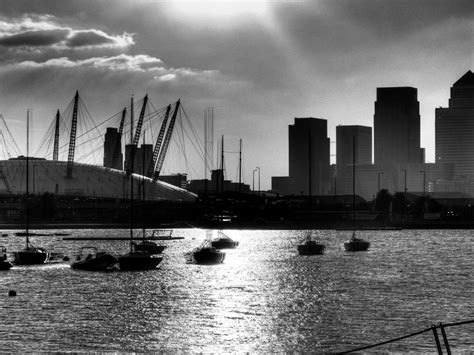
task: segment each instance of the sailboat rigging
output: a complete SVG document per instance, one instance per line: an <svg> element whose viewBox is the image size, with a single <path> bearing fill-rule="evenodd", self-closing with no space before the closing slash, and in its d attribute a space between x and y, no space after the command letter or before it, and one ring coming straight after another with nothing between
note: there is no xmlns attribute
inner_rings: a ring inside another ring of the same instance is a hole
<svg viewBox="0 0 474 355"><path fill-rule="evenodd" d="M25 224L25 230L24 234L26 237L26 245L24 249L16 252L14 252L14 263L18 265L22 265L43 264L48 259L49 253L43 248L34 246L30 243L29 238L30 234L29 229L29 130L30 110L27 111L26 134L26 155L25 159L26 167L26 180L25 213L26 217Z"/></svg>
<svg viewBox="0 0 474 355"><path fill-rule="evenodd" d="M353 135L353 174L352 172L353 178L353 192L352 211L353 229L351 239L344 243L344 249L347 251L367 251L370 246L370 242L364 240L364 239L356 237L356 228L355 205L355 175L356 171L355 166L355 150L356 146L355 142L355 138Z"/></svg>
<svg viewBox="0 0 474 355"><path fill-rule="evenodd" d="M155 269L159 263L160 264L163 259L161 255L154 254L139 249L134 241L133 231L134 221L133 197L134 197L133 187L134 185L133 181L134 157L136 149L133 145L133 143L139 140L134 138L134 141L131 142L132 146L131 147L129 159L130 197L130 249L128 253L119 256L118 259L120 270L124 271L139 270L148 270ZM144 112L145 107L143 107L141 112ZM141 113L140 118L144 117ZM146 105L146 101L144 101L144 106Z"/></svg>
<svg viewBox="0 0 474 355"><path fill-rule="evenodd" d="M306 234L305 238L297 247L299 255L319 255L323 254L325 249L325 245L316 241L312 239L313 232L309 230ZM312 210L312 151L311 138L311 134L309 131L308 136L308 199L310 213Z"/></svg>

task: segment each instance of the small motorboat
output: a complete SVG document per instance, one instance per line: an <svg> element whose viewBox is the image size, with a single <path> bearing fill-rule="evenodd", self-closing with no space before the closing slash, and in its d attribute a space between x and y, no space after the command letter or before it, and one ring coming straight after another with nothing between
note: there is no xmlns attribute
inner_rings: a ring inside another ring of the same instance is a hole
<svg viewBox="0 0 474 355"><path fill-rule="evenodd" d="M239 242L233 240L228 236L221 231L218 232L218 237L212 240L211 243L212 247L216 248L217 249L231 249L236 248L239 244Z"/></svg>
<svg viewBox="0 0 474 355"><path fill-rule="evenodd" d="M154 269L160 264L163 259L162 255L153 254L143 251L136 250L132 250L125 254L118 257L118 261L120 270L125 271L129 271L150 270Z"/></svg>
<svg viewBox="0 0 474 355"><path fill-rule="evenodd" d="M345 251L353 252L358 251L364 251L368 250L370 246L370 242L367 241L361 238L357 238L355 235L355 231L354 230L352 236L349 241L345 242L344 243L344 247Z"/></svg>
<svg viewBox="0 0 474 355"><path fill-rule="evenodd" d="M214 264L218 264L223 262L225 257L225 253L216 248L212 246L209 240L205 240L201 245L201 246L193 250L191 253L193 261L198 264L204 264L209 265Z"/></svg>
<svg viewBox="0 0 474 355"><path fill-rule="evenodd" d="M303 242L298 245L297 247L299 255L319 255L323 254L325 249L325 245L317 242L316 241L312 239L311 234L308 234Z"/></svg>
<svg viewBox="0 0 474 355"><path fill-rule="evenodd" d="M116 257L109 253L104 251L98 251L96 247L82 247L76 257L75 261L71 263L71 268L80 270L91 271L111 271L118 270L118 261Z"/></svg>
<svg viewBox="0 0 474 355"><path fill-rule="evenodd" d="M0 246L0 270L8 270L13 266L8 260L6 249L6 247L2 246Z"/></svg>
<svg viewBox="0 0 474 355"><path fill-rule="evenodd" d="M152 254L161 254L166 247L167 246L161 245L159 245L152 241L148 240L144 240L139 243L134 243L134 249L137 251L146 252Z"/></svg>

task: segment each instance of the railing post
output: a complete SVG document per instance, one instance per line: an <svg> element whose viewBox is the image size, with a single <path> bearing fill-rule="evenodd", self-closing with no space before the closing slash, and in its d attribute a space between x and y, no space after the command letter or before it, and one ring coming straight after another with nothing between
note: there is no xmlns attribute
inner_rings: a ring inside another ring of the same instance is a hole
<svg viewBox="0 0 474 355"><path fill-rule="evenodd" d="M440 330L441 328L442 337L443 335L443 340L445 345L446 351L448 355L452 355L451 354L450 348L446 333L444 327L440 321L439 326Z"/></svg>
<svg viewBox="0 0 474 355"><path fill-rule="evenodd" d="M437 327L434 325L432 325L431 328L432 329L436 344L438 352L439 355L440 355L444 354L442 352L441 346L438 335L437 331Z"/></svg>

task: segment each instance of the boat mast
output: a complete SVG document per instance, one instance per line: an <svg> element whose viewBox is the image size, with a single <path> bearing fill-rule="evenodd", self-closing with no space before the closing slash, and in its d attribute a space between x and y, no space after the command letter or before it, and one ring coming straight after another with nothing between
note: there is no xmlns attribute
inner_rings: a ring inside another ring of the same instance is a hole
<svg viewBox="0 0 474 355"><path fill-rule="evenodd" d="M145 238L145 225L144 216L145 196L145 135L146 131L144 130L143 134L142 153L142 235L143 241Z"/></svg>
<svg viewBox="0 0 474 355"><path fill-rule="evenodd" d="M241 193L242 177L242 139L240 139L239 159L239 194ZM240 199L240 196L239 197Z"/></svg>
<svg viewBox="0 0 474 355"><path fill-rule="evenodd" d="M30 109L28 109L27 112L27 122L26 129L27 127L26 138L26 247L28 250L29 244L29 182L29 131Z"/></svg>
<svg viewBox="0 0 474 355"><path fill-rule="evenodd" d="M133 97L132 95L131 104L131 123L130 142L131 146L130 151L129 161L130 160L129 164L130 170L129 169L130 175L129 173L130 179L130 249L132 252L133 248L133 193L133 173L134 163L133 140Z"/></svg>
<svg viewBox="0 0 474 355"><path fill-rule="evenodd" d="M312 207L312 155L311 148L312 150L311 141L311 132L308 132L308 200L310 211Z"/></svg>
<svg viewBox="0 0 474 355"><path fill-rule="evenodd" d="M355 229L356 225L355 218L355 150L356 146L355 141L355 136L353 136L353 167L352 171L353 179L353 187L352 185L353 193L353 201L352 205L353 209L353 234L355 234Z"/></svg>
<svg viewBox="0 0 474 355"><path fill-rule="evenodd" d="M221 193L224 192L224 137L222 134L221 143L221 180Z"/></svg>

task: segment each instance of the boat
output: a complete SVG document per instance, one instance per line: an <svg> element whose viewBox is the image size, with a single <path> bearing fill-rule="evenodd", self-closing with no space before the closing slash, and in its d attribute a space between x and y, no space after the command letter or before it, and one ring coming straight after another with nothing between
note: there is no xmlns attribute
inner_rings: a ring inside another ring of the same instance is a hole
<svg viewBox="0 0 474 355"><path fill-rule="evenodd" d="M145 227L142 228L142 242L134 242L133 227L134 218L133 211L133 171L135 151L132 149L130 156L130 169L128 173L130 180L130 248L129 252L118 257L118 261L120 270L125 271L151 270L156 268L164 258L158 253L153 252L157 251L161 252L164 248L151 241L145 239ZM132 148L137 145L140 132L137 130L135 138L132 144ZM143 121L144 109L147 101L145 99L139 120ZM142 198L142 205L143 203L143 196Z"/></svg>
<svg viewBox="0 0 474 355"><path fill-rule="evenodd" d="M357 238L355 235L355 231L353 231L353 234L351 238L346 242L344 242L344 249L347 251L352 251L350 252L357 251L367 251L370 246L370 242L367 241L361 238Z"/></svg>
<svg viewBox="0 0 474 355"><path fill-rule="evenodd" d="M231 249L236 248L239 244L239 242L233 240L228 236L221 231L218 231L218 237L212 240L211 243L212 247L216 248L217 249Z"/></svg>
<svg viewBox="0 0 474 355"><path fill-rule="evenodd" d="M299 255L319 255L323 254L325 249L325 245L317 242L316 241L312 239L312 237L310 233L309 232L306 236L305 240L297 246L298 251Z"/></svg>
<svg viewBox="0 0 474 355"><path fill-rule="evenodd" d="M6 249L6 247L2 246L0 246L0 270L8 270L13 266L8 260Z"/></svg>
<svg viewBox="0 0 474 355"><path fill-rule="evenodd" d="M104 251L100 251L95 247L89 246L81 247L78 254L75 259L71 264L71 268L80 270L93 271L111 271L118 270L118 261L116 257L109 253Z"/></svg>
<svg viewBox="0 0 474 355"><path fill-rule="evenodd" d="M325 249L325 245L318 243L312 239L312 232L308 231L304 240L297 247L299 255L318 255L323 254ZM311 134L312 133L308 132L308 199L309 199L308 203L310 212L312 213L312 182L313 178L312 171L312 141Z"/></svg>
<svg viewBox="0 0 474 355"><path fill-rule="evenodd" d="M25 265L42 264L46 262L48 258L48 252L43 248L33 246L29 241L29 237L32 235L29 230L29 110L27 116L27 132L26 139L27 143L26 156L25 158L26 162L26 194L25 198L26 202L26 209L25 213L26 217L25 230L26 231L19 235L22 235L26 237L26 245L24 249L16 252L14 252L14 264L19 265Z"/></svg>
<svg viewBox="0 0 474 355"><path fill-rule="evenodd" d="M216 248L211 245L210 240L206 239L199 247L194 249L191 253L192 259L196 264L203 264L207 265L218 264L223 262L225 257L225 253Z"/></svg>
<svg viewBox="0 0 474 355"><path fill-rule="evenodd" d="M353 223L352 234L351 238L347 241L343 243L344 249L349 252L364 251L368 250L370 246L370 242L367 241L361 238L356 238L356 227L355 222L356 224L355 211L355 172L356 174L355 165L355 137L353 137L353 175L352 173L353 187L352 216Z"/></svg>
<svg viewBox="0 0 474 355"><path fill-rule="evenodd" d="M163 245L159 245L152 241L148 240L142 240L142 241L138 243L134 243L134 246L135 250L140 251L146 252L152 254L161 254L164 250L167 247Z"/></svg>

